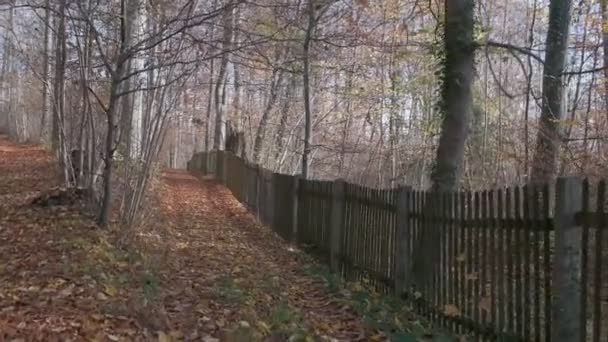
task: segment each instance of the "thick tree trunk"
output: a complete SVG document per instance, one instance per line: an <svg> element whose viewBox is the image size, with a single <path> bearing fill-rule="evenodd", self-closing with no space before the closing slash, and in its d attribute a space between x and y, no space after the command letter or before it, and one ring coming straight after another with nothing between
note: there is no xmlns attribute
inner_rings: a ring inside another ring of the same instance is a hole
<svg viewBox="0 0 608 342"><path fill-rule="evenodd" d="M461 172L465 145L468 133L468 123L472 108L472 99L471 86L473 77L474 59L473 32L474 27L473 12L474 4L472 0L446 1L446 8L444 37L445 51L444 78L442 88L442 112L443 118L439 143L437 150L435 167L431 175L432 189L438 191L452 191L457 188Z"/></svg>
<svg viewBox="0 0 608 342"><path fill-rule="evenodd" d="M572 0L551 0L549 11L549 23L546 41L546 50L543 77L543 91L541 113L534 160L532 164L531 177L531 182L547 182L553 180L557 175L558 161L562 140L561 126L560 122L563 118L565 110L564 105L564 91L563 76L566 66L567 47Z"/></svg>
<svg viewBox="0 0 608 342"><path fill-rule="evenodd" d="M126 154L131 158L136 159L140 156L143 132L144 94L138 89L146 84L147 73L139 73L121 82L121 92L128 92L128 94L122 95L120 112L121 128L125 138L124 145L126 150ZM145 10L142 6L140 0L122 0L123 10L125 14L124 41L125 48L128 49L135 45L138 39L143 33L145 25ZM126 74L130 74L136 71L144 68L144 59L140 52L128 58L127 65Z"/></svg>
<svg viewBox="0 0 608 342"><path fill-rule="evenodd" d="M454 0L446 2L446 7L444 33L445 57L443 68L444 76L442 87L441 107L443 118L439 143L437 150L435 168L431 174L432 190L427 198L425 211L432 210L437 204L443 192L457 190L464 157L464 151L468 133L468 125L472 110L472 93L471 88L474 69L474 46L473 41L474 19L474 7L473 0ZM436 225L432 224L419 235L411 272L412 284L418 289L428 283L430 276L439 262L439 248L437 247L440 228Z"/></svg>

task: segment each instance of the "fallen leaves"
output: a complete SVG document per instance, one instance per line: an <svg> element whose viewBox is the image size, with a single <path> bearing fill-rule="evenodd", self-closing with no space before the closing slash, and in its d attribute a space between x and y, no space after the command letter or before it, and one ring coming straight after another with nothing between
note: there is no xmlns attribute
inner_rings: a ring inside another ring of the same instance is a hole
<svg viewBox="0 0 608 342"><path fill-rule="evenodd" d="M459 308L455 305L451 304L448 304L444 306L443 311L444 315L445 315L449 317L458 317L462 315L462 314Z"/></svg>
<svg viewBox="0 0 608 342"><path fill-rule="evenodd" d="M105 284L104 287L104 291L103 291L107 296L114 297L117 295L118 291L114 286L107 284Z"/></svg>
<svg viewBox="0 0 608 342"><path fill-rule="evenodd" d="M150 341L169 342L187 340L212 342L227 340L236 342L272 339L296 341L337 340L361 341L373 338L382 341L386 339L343 303L320 282L303 273L299 253L286 249L283 241L256 221L230 194L228 190L210 180L199 180L182 171L167 171L161 181L153 179L155 195L150 198L150 211L128 250L117 247L121 230L98 231L91 220L81 215L78 209L69 205L42 207L26 206L32 199L58 186L59 178L50 155L37 147L12 144L0 136L0 175L0 203L0 339L33 341L58 340L109 341Z"/></svg>
<svg viewBox="0 0 608 342"><path fill-rule="evenodd" d="M176 342L181 340L185 337L184 336L180 331L174 330L167 333L166 333L162 331L158 331L158 342Z"/></svg>

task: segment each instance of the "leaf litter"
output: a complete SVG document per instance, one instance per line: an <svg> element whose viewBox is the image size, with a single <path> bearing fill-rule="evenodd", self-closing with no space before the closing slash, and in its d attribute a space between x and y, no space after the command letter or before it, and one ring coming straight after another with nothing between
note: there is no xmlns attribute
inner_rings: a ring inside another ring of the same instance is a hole
<svg viewBox="0 0 608 342"><path fill-rule="evenodd" d="M39 146L15 144L0 134L0 218L0 341L323 341L351 341L388 340L388 335L366 321L341 293L330 290L324 281L307 273L308 261L295 249L258 223L230 194L228 190L212 180L193 176L184 171L168 170L153 185L149 211L125 248L123 228L117 226L102 231L74 205L40 207L28 205L35 197L57 190L61 179L52 157Z"/></svg>

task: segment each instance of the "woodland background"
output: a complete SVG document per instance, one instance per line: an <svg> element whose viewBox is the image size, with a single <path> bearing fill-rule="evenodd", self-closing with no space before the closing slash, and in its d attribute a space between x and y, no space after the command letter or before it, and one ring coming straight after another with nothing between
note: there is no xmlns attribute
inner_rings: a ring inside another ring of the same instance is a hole
<svg viewBox="0 0 608 342"><path fill-rule="evenodd" d="M461 0L453 1L429 0L174 0L2 0L0 16L0 127L19 142L43 142L56 151L64 167L65 183L86 188L101 223L107 225L111 204L118 202L124 222L136 220L148 186L160 167L183 168L194 152L224 149L228 137L239 139L240 153L251 161L278 172L320 179L339 179L374 187L389 187L404 183L418 188L463 189L492 188L541 180L548 181L559 175L577 174L595 178L606 175L608 164L608 16L606 0L559 1L535 0Z"/></svg>

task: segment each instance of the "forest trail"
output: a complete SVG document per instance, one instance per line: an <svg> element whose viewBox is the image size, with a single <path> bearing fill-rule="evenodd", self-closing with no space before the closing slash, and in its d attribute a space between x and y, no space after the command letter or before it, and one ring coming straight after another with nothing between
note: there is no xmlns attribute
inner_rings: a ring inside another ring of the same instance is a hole
<svg viewBox="0 0 608 342"><path fill-rule="evenodd" d="M163 173L161 181L153 186L157 195L144 226L133 233L128 248L121 242L128 238L120 228L100 230L74 206L39 207L29 203L36 196L59 185L59 178L54 161L48 153L38 146L13 144L4 136L0 136L0 270L0 341L208 341L283 341L289 339L297 341L338 340L384 340L384 336L364 322L339 292L329 291L326 282L308 271L314 263L302 253L290 250L287 245L269 230L258 224L224 187L209 179L198 179L184 171L168 170Z"/></svg>

